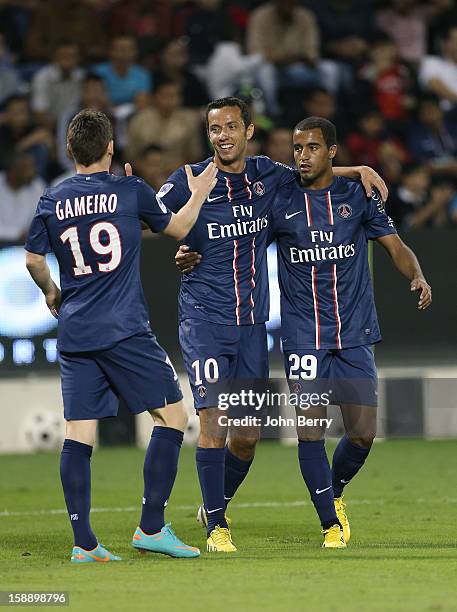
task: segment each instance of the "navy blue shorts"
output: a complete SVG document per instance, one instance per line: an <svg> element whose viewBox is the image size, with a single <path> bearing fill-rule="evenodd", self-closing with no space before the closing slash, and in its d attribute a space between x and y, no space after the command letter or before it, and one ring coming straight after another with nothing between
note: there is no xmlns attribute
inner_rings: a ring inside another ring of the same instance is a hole
<svg viewBox="0 0 457 612"><path fill-rule="evenodd" d="M238 381L267 381L269 375L267 337L266 328L264 323L240 326L230 325L221 325L198 319L185 319L179 325L179 339L184 361L194 398L194 405L196 410L217 405L217 392L227 390L226 385Z"/></svg>
<svg viewBox="0 0 457 612"><path fill-rule="evenodd" d="M286 374L291 392L300 393L305 392L309 393L328 394L324 399L324 403L337 404L353 404L363 406L377 406L378 402L377 381L377 372L373 352L370 345L344 349L307 349L289 350L284 352L284 361Z"/></svg>
<svg viewBox="0 0 457 612"><path fill-rule="evenodd" d="M66 420L88 420L116 416L120 397L124 401L132 414L136 414L177 402L183 398L176 373L166 353L158 343L155 336L151 331L124 339L111 348L100 351L77 353L60 352L61 382L64 407L64 416Z"/></svg>

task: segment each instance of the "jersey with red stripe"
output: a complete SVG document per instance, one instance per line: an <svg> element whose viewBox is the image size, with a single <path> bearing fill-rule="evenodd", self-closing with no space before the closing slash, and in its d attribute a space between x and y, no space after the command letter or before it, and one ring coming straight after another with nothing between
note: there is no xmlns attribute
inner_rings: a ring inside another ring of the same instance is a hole
<svg viewBox="0 0 457 612"><path fill-rule="evenodd" d="M326 349L339 349L372 344L381 341L368 262L368 240L396 233L393 222L386 213L378 194L368 199L360 183L341 177L334 177L333 183L326 189L312 190L304 189L297 180L278 191L278 201L271 214L270 239L276 238L278 249L278 264L281 295L281 331L284 350L303 348Z"/></svg>
<svg viewBox="0 0 457 612"><path fill-rule="evenodd" d="M278 187L294 180L295 176L292 169L263 156L247 157L245 168L241 173L218 172L216 185L204 204L194 227L183 242L202 255L202 262L189 274L183 275L179 298L179 317L181 321L190 318L198 318L220 324L235 325L249 325L265 322L269 315L269 294L266 252L267 238L268 214L274 202ZM190 193L184 168L179 168L168 179L158 193L158 198L168 209L177 212L190 197ZM194 175L200 174L212 159L191 165Z"/></svg>

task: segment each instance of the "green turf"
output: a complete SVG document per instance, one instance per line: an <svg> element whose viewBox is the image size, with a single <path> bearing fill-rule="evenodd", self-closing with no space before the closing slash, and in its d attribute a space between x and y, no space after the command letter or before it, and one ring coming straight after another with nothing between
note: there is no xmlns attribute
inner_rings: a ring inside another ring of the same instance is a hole
<svg viewBox="0 0 457 612"><path fill-rule="evenodd" d="M93 514L93 525L101 542L125 559L120 564L73 566L68 561L71 548L70 528L65 514L35 514L22 517L0 515L0 590L69 590L72 609L89 610L233 610L388 611L457 610L457 545L455 474L456 443L452 441L390 441L377 444L365 468L346 490L353 536L348 550L322 550L319 526L297 467L296 449L263 442L247 481L230 509L233 538L240 552L227 556L204 554L197 560L175 560L162 556L137 554L129 545L138 520L138 509L142 493L141 476L143 452L132 449L98 450L93 459L93 507L114 509ZM0 458L0 511L32 513L63 508L58 473L58 455L47 454L28 456L4 456ZM178 478L167 514L181 538L204 549L204 531L194 522L199 495L192 449L183 449Z"/></svg>

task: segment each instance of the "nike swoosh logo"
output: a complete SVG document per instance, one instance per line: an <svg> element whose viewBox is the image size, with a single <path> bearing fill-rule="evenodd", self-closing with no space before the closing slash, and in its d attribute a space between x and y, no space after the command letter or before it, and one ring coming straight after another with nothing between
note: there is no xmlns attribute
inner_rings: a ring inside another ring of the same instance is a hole
<svg viewBox="0 0 457 612"><path fill-rule="evenodd" d="M287 212L285 215L285 219L287 220L303 212L304 211L297 211L297 212L289 214Z"/></svg>
<svg viewBox="0 0 457 612"><path fill-rule="evenodd" d="M223 509L222 507L220 508L219 508L212 510L207 510L206 513L209 514L210 514Z"/></svg>
<svg viewBox="0 0 457 612"><path fill-rule="evenodd" d="M214 201L223 197L225 196L222 195L220 196L218 196L211 198L208 196L207 198L207 202L210 203Z"/></svg>
<svg viewBox="0 0 457 612"><path fill-rule="evenodd" d="M342 479L339 481L344 484L346 484L350 482L350 480L346 480Z"/></svg>
<svg viewBox="0 0 457 612"><path fill-rule="evenodd" d="M316 490L316 494L320 494L330 489L331 489L331 484L330 486L326 488L321 490L317 489Z"/></svg>

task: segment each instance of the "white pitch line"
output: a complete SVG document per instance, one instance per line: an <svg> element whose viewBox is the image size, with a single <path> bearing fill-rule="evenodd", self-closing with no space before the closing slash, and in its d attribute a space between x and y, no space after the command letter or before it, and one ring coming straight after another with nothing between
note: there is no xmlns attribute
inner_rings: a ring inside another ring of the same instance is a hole
<svg viewBox="0 0 457 612"><path fill-rule="evenodd" d="M300 507L312 505L311 502L303 500L295 500L297 501L285 502L266 501L264 502L251 502L235 504L231 504L230 507L242 509L259 508ZM63 508L57 509L41 510L26 512L20 512L4 510L0 512L0 518L15 517L27 517L53 515L67 514L67 510ZM141 505L136 506L124 507L110 507L92 508L90 513L114 513L133 512L140 511ZM367 499L352 499L347 503L350 505L382 505L386 503L385 500L375 499L371 500ZM457 503L457 498L444 498L438 499L434 498L433 503L452 504ZM196 510L197 504L193 505L179 505L172 507L176 510L183 511ZM414 503L429 502L431 501L423 498L417 498Z"/></svg>

